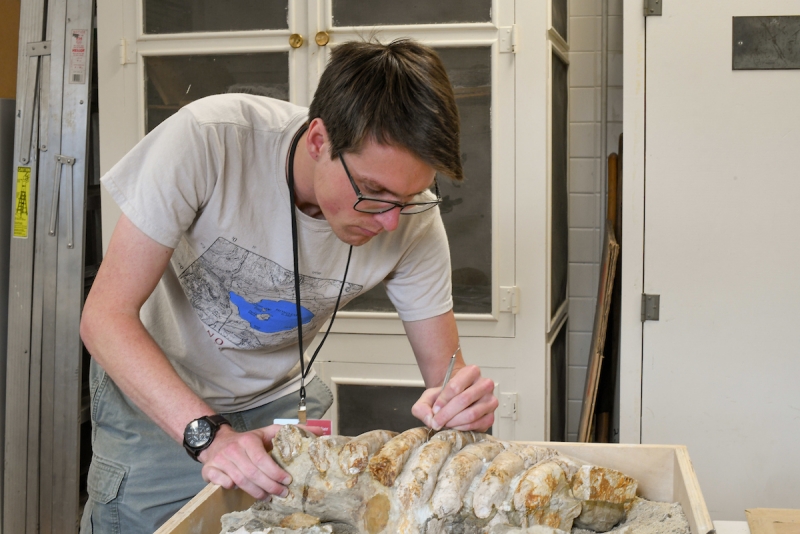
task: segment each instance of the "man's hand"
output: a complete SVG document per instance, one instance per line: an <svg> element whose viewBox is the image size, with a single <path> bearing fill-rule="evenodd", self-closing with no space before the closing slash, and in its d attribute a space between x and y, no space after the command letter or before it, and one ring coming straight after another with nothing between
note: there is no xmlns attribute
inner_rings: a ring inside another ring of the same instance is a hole
<svg viewBox="0 0 800 534"><path fill-rule="evenodd" d="M466 366L460 349L456 354L454 373L445 387L429 387L412 408L412 414L429 427L438 430L445 427L461 431L474 430L486 431L494 422L494 412L499 403L493 394L494 384L491 379L481 377L480 369L475 365ZM403 323L426 385L442 384L451 356L459 345L458 332L453 310L441 315L420 321L407 321Z"/></svg>
<svg viewBox="0 0 800 534"><path fill-rule="evenodd" d="M485 431L493 425L495 411L499 403L493 394L494 384L492 380L481 376L480 368L471 364L458 370L443 389L439 387L427 389L412 408L412 414L434 430L439 430L445 427L461 431L474 430Z"/></svg>
<svg viewBox="0 0 800 534"><path fill-rule="evenodd" d="M227 489L238 487L257 499L262 500L272 495L284 497L289 493L287 487L291 482L291 476L278 466L268 452L272 448L271 444L281 425L274 425L240 433L235 431L228 425L223 425L219 429L212 444L200 454L199 458L203 464L202 475L205 481L217 484ZM324 430L318 427L302 427L319 436Z"/></svg>

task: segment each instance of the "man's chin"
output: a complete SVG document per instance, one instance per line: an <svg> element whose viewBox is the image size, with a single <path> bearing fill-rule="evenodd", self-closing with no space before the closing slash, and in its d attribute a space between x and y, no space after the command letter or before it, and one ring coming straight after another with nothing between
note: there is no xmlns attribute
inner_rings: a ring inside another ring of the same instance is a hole
<svg viewBox="0 0 800 534"><path fill-rule="evenodd" d="M368 236L351 232L347 232L339 230L334 230L335 234L339 240L349 245L358 247L365 244L371 240L375 236Z"/></svg>

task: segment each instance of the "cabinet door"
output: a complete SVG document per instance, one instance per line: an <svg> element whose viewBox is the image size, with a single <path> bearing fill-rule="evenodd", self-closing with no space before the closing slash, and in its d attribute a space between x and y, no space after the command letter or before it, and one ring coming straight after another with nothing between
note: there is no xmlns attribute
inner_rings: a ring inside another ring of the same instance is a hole
<svg viewBox="0 0 800 534"><path fill-rule="evenodd" d="M344 41L376 35L381 41L410 36L438 49L455 88L462 122L462 152L467 180L461 185L440 180L444 201L441 209L452 248L455 311L464 322L463 334L514 336L513 315L500 313L500 286L514 286L514 210L507 207L514 194L514 76L513 53L502 54L499 44L501 17L505 11L509 28L513 20L513 4L508 0L502 0L492 16L492 0L451 1L438 3L436 8L396 3L335 0L306 4L293 0L209 2L139 0L121 0L116 5L126 25L122 57L137 66L127 70L119 88L139 102L136 107L124 104L125 119L115 127L130 131L118 136L120 153L188 102L213 94L243 90L308 105L331 48ZM402 328L385 293L380 288L354 301L337 325L338 331L402 333Z"/></svg>
<svg viewBox="0 0 800 534"><path fill-rule="evenodd" d="M502 47L503 27L513 25L513 2L480 0L439 2L434 5L354 0L334 0L319 3L321 27L330 40L324 52L342 42L374 36L384 42L403 37L412 37L438 50L454 87L461 120L465 183L456 185L445 179L439 181L444 202L440 208L451 248L454 305L466 361L481 364L485 373L513 392L513 374L498 368L510 364L514 352L498 357L496 348L481 349L487 339L505 338L517 351L522 347L515 339L515 315L501 311L501 287L514 287L515 223L513 204L515 178L514 55ZM348 428L347 410L339 404L339 389L376 388L381 399L413 376L419 377L407 343L402 337L403 327L381 285L351 303L337 318L332 336L321 354L321 372L335 394L331 415L337 427ZM498 420L495 434L513 435L513 422ZM317 79L328 53L320 54L311 66L320 69L312 79ZM397 408L388 405L382 413L387 416Z"/></svg>
<svg viewBox="0 0 800 534"><path fill-rule="evenodd" d="M800 315L800 279L797 274L800 183L797 179L800 111L797 105L800 82L798 70L732 70L732 48L751 44L732 39L732 17L797 13L796 0L704 2L674 0L664 5L663 17L648 17L646 24L646 105L644 293L660 294L660 320L643 323L641 443L678 443L687 445L713 519L742 519L746 507L797 507L799 464L795 459L799 433L800 403L797 319ZM767 51L796 38L797 26L790 30L767 16L762 31L748 37L763 40ZM704 54L689 40L674 38L679 35L703 35Z"/></svg>
<svg viewBox="0 0 800 534"><path fill-rule="evenodd" d="M500 27L513 24L513 2L502 0L493 4L490 0L446 1L433 5L355 0L331 0L320 4L322 27L331 40L326 49L345 41L373 36L384 42L409 36L435 48L442 58L454 87L462 124L462 156L466 178L463 184L454 184L445 178L439 182L444 201L441 210L451 248L454 307L462 336L514 336L514 315L500 312L500 286L514 286L514 210L509 208L509 200L514 198L514 54L502 52ZM379 286L353 302L336 322L336 332L404 333L384 289ZM317 65L320 69L325 65L321 54Z"/></svg>
<svg viewBox="0 0 800 534"><path fill-rule="evenodd" d="M431 4L357 0L272 0L268 1L114 0L99 5L100 43L101 166L106 171L153 127L188 102L213 93L246 89L308 106L331 49L344 41L375 37L383 42L409 36L435 48L440 53L453 83L462 120L462 152L466 176L465 184L455 185L441 179L443 217L451 246L455 308L466 359L487 369L527 369L523 379L536 385L531 391L519 394L530 400L525 425L542 430L547 379L545 375L546 332L553 327L551 314L543 311L550 304L547 208L549 190L544 175L548 167L546 90L531 90L531 83L546 89L548 66L536 64L527 69L529 83L523 93L536 103L527 118L535 127L520 129L515 115L522 93L517 77L518 59L513 51L516 2L512 0L447 0ZM355 363L363 361L400 365L414 363L401 323L384 293L379 289L357 299L338 315L334 330L319 358L332 362ZM529 281L527 333L515 326L522 316L511 312L519 303L513 288L519 285L517 243L526 243L525 255L536 262L521 275ZM106 195L103 205L104 235L109 237L120 211ZM548 43L536 39L538 29L529 28L526 53L530 59ZM522 143L536 146L521 163L516 149ZM549 12L547 4L535 8L525 4L522 11L536 11L538 21ZM375 379L391 376L390 366L376 367ZM531 195L518 199L518 175L525 177L521 189ZM375 350L356 352L351 347L366 342ZM499 387L516 393L520 388L512 382ZM509 418L509 430L518 424Z"/></svg>

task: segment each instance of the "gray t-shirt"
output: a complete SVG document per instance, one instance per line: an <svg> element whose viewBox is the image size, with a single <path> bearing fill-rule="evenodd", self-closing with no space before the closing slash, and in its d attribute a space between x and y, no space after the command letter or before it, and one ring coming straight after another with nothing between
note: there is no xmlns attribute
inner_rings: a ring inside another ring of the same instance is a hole
<svg viewBox="0 0 800 534"><path fill-rule="evenodd" d="M307 109L281 101L253 95L229 94L209 97L187 105L151 132L103 177L102 183L132 223L155 241L175 249L169 266L141 313L142 321L184 381L215 410L228 413L256 407L299 389L299 377L289 190L286 181L286 160L293 136L307 119ZM452 309L449 248L438 208L417 215L401 217L397 231L380 234L364 245L354 248L341 306L383 281L402 321L413 321L434 317ZM348 246L337 238L326 221L314 219L295 209L298 225L304 347L308 345L334 309L346 263Z"/></svg>

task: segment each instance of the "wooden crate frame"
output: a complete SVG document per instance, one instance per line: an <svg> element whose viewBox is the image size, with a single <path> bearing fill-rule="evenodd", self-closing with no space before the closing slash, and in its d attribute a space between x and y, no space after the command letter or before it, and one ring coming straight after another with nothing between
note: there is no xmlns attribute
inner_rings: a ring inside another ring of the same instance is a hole
<svg viewBox="0 0 800 534"><path fill-rule="evenodd" d="M654 445L555 443L533 443L532 444L551 447L568 456L593 464L616 469L638 480L639 484L637 494L650 500L666 502L680 502L690 524L692 534L709 534L715 531L703 497L686 446ZM218 486L210 484L158 530L155 534L219 534L221 530L221 516L226 513L246 509L254 502L253 498L241 490L225 490Z"/></svg>

